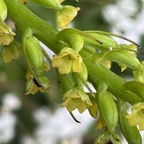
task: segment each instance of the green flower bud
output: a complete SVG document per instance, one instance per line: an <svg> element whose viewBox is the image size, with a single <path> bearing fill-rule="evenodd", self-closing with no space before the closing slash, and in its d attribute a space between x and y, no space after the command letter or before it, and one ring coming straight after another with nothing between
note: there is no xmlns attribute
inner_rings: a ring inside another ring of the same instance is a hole
<svg viewBox="0 0 144 144"><path fill-rule="evenodd" d="M121 65L122 63L122 66L125 65L128 67L132 68L133 69L139 69L141 65L139 61L135 56L131 55L128 51L122 49L119 49L115 50L107 52L106 56L105 54L105 59L106 59L116 62Z"/></svg>
<svg viewBox="0 0 144 144"><path fill-rule="evenodd" d="M69 47L73 48L76 52L78 52L82 49L84 44L84 40L83 37L76 33L75 34L75 30L67 28L67 29L62 30L58 33L56 38L58 42L62 42L61 41L68 44L69 46Z"/></svg>
<svg viewBox="0 0 144 144"><path fill-rule="evenodd" d="M6 19L7 15L7 8L5 2L2 0L0 0L0 18L4 21Z"/></svg>
<svg viewBox="0 0 144 144"><path fill-rule="evenodd" d="M44 56L39 42L34 36L30 35L31 36L26 37L24 41L24 53L26 57L28 63L32 69L39 71L41 71L42 66L43 68L44 62Z"/></svg>
<svg viewBox="0 0 144 144"><path fill-rule="evenodd" d="M55 9L58 10L62 8L61 4L59 4L63 1L55 0L32 0L46 7L51 9Z"/></svg>
<svg viewBox="0 0 144 144"><path fill-rule="evenodd" d="M124 90L133 92L134 93L138 96L144 100L144 83L135 81L130 81L126 82L123 86Z"/></svg>
<svg viewBox="0 0 144 144"><path fill-rule="evenodd" d="M119 48L118 43L111 37L107 35L98 33L94 32L96 33L92 33L88 31L85 31L86 35L87 33L88 35L89 36L85 37L84 38L85 43L99 49L109 49L107 50L115 49ZM96 41L93 39L91 38L94 38L98 41Z"/></svg>
<svg viewBox="0 0 144 144"><path fill-rule="evenodd" d="M98 106L100 113L100 115L109 132L112 133L113 133L118 122L118 111L116 105L112 96L111 94L106 91L106 85L104 84L99 84L98 87L96 95L96 98Z"/></svg>

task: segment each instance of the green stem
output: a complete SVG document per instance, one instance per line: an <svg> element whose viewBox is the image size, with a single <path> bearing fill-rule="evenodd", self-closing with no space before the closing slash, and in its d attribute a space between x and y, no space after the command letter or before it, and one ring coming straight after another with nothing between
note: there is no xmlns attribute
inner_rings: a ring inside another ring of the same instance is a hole
<svg viewBox="0 0 144 144"><path fill-rule="evenodd" d="M96 64L92 59L92 55L89 53L83 50L80 53L83 58L84 61L86 65L88 70L89 76L90 81L95 85L99 83L99 81L105 82L107 84L108 88L109 91L115 96L122 99L123 100L130 103L130 104L134 104L139 102L143 100L136 95L128 92L124 92L126 91L122 90L122 86L126 81L122 78L112 72L106 68L100 65L101 64Z"/></svg>
<svg viewBox="0 0 144 144"><path fill-rule="evenodd" d="M11 18L16 25L16 27L18 30L21 36L22 36L24 30L28 28L31 28L33 32L34 35L41 41L49 47L55 52L59 52L59 45L56 43L55 38L55 37L58 32L55 28L48 23L43 20L33 13L27 8L22 4L21 4L19 0L4 0L7 6L8 10L8 12Z"/></svg>
<svg viewBox="0 0 144 144"><path fill-rule="evenodd" d="M32 31L35 36L46 45L53 51L56 53L60 53L59 52L62 47L55 41L56 34L59 32L57 30L48 23L43 20L34 14L27 8L22 4L21 4L19 0L4 0L7 6L9 14L11 18L15 23L20 34L22 36L24 30L31 28ZM142 101L138 96L131 93L126 92L122 90L122 86L126 81L120 77L109 70L105 68L100 65L93 62L92 57L93 55L83 50L82 49L80 53L85 63L88 70L90 80L95 84L100 80L106 83L108 87L108 89L113 95L122 99L132 104Z"/></svg>

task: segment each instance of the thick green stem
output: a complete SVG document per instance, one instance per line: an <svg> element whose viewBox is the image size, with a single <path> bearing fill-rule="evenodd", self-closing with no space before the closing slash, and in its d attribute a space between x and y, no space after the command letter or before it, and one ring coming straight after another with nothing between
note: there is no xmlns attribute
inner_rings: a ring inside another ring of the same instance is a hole
<svg viewBox="0 0 144 144"><path fill-rule="evenodd" d="M89 75L89 78L92 83L97 84L100 82L98 81L102 81L106 83L108 87L108 90L115 96L120 98L125 101L131 103L129 104L133 104L141 101L143 100L136 95L132 93L124 92L126 91L122 90L122 86L126 81L122 78L112 72L106 68L105 68L99 64L96 64L92 59L92 55L84 50L83 49L80 53L83 58L84 61L87 67Z"/></svg>
<svg viewBox="0 0 144 144"><path fill-rule="evenodd" d="M55 37L58 32L57 30L48 23L43 20L37 16L33 13L27 8L22 4L21 4L19 0L4 0L7 6L9 15L16 25L17 28L20 34L21 35L22 35L24 30L28 28L31 28L34 34L38 39L44 43L49 47L55 52L59 52L59 47L55 40Z"/></svg>
<svg viewBox="0 0 144 144"><path fill-rule="evenodd" d="M55 41L56 34L59 32L57 30L48 23L43 20L34 14L29 10L22 4L21 4L19 0L4 0L6 4L11 18L15 23L20 34L22 35L24 30L25 30L28 28L30 28L35 36L46 45L53 51L56 53L60 53L59 52L62 47ZM136 103L141 101L141 100L138 96L131 93L126 92L122 90L122 86L126 81L120 77L109 70L105 68L100 65L93 62L91 58L93 56L87 52L83 50L82 49L80 53L88 69L88 71L90 80L95 84L98 82L98 79L106 83L108 87L108 90L114 95L132 104Z"/></svg>

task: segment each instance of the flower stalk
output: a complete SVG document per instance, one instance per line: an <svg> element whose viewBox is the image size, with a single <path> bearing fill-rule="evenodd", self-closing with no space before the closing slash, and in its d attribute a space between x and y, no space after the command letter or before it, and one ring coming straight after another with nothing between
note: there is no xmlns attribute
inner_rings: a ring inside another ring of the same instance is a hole
<svg viewBox="0 0 144 144"><path fill-rule="evenodd" d="M97 118L97 113L100 113L100 115L98 127L101 128L105 127L105 132L95 143L113 142L113 143L117 144L121 143L115 131L119 119L120 123L122 126L122 131L124 135L129 136L129 132L124 128L130 123L128 129L134 129L130 126L139 126L139 130L144 130L144 124L143 120L144 116L143 112L144 108L144 98L143 94L144 80L144 64L137 59L136 54L138 45L134 42L124 37L106 32L96 31L82 31L72 28L66 28L67 26L76 15L79 9L72 6L63 6L60 0L51 1L33 0L55 11L57 24L57 25L64 30L58 30L54 27L33 13L23 4L21 0L4 0L4 4L6 4L9 16L16 26L16 31L12 33L11 29L7 28L11 33L10 37L7 37L4 42L0 39L1 45L9 45L8 50L4 49L2 55L4 60L8 62L19 57L20 54L24 56L26 60L28 68L26 76L27 81L26 90L27 90L26 94L34 94L39 90L45 93L47 89L51 87L49 81L44 73L49 71L50 67L47 61L48 57L40 45L40 41L46 45L51 50L55 53L53 59L49 61L56 70L59 88L61 88L63 93L63 100L62 107L66 107L71 116L76 120L72 112L76 109L81 113L88 109L90 114L93 118ZM132 70L134 79L133 81L129 82L123 78L111 71L112 62L116 62L120 67L122 72L128 67ZM15 47L11 48L15 33L17 34L19 33L22 45L21 51ZM125 108L125 103L128 103L132 105L132 113L126 116L126 108L120 120L119 112ZM118 37L133 43L129 45L123 44L118 44L111 36ZM97 92L93 92L87 82L91 82ZM88 92L84 91L84 87L87 87ZM123 102L122 104L118 104L119 100ZM0 23L4 25L3 19ZM2 34L0 28L0 38ZM139 116L139 120L135 118ZM141 139L138 143L141 144Z"/></svg>

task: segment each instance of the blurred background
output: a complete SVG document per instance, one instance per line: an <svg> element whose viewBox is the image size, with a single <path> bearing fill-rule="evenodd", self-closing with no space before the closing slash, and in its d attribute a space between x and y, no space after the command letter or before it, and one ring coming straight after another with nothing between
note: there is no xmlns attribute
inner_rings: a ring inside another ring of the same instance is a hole
<svg viewBox="0 0 144 144"><path fill-rule="evenodd" d="M55 72L52 68L47 75L52 83L53 87L48 93L38 93L34 95L25 95L25 91L26 81L25 77L26 69L26 65L24 60L21 56L19 59L6 64L0 59L0 144L93 144L94 140L98 137L99 133L96 132L96 121L93 119L91 117L87 111L81 115L76 111L74 111L75 117L82 123L80 124L75 122L71 117L65 108L60 108L61 100L61 95L59 90L56 84L56 77ZM79 2L72 0L65 0L64 4L68 4L82 8L71 25L73 27L77 28L81 30L99 30L112 32L117 34L121 34L131 39L140 45L139 51L144 52L144 0L79 0ZM55 26L55 21L53 12L33 2L29 2L26 6L39 16L45 20L49 22ZM130 77L131 72L128 68L124 73L120 73L120 68L113 64L113 71L120 75L124 77ZM138 55L139 59L143 59L144 55ZM119 38L118 41L123 42ZM119 132L119 128L117 131Z"/></svg>

